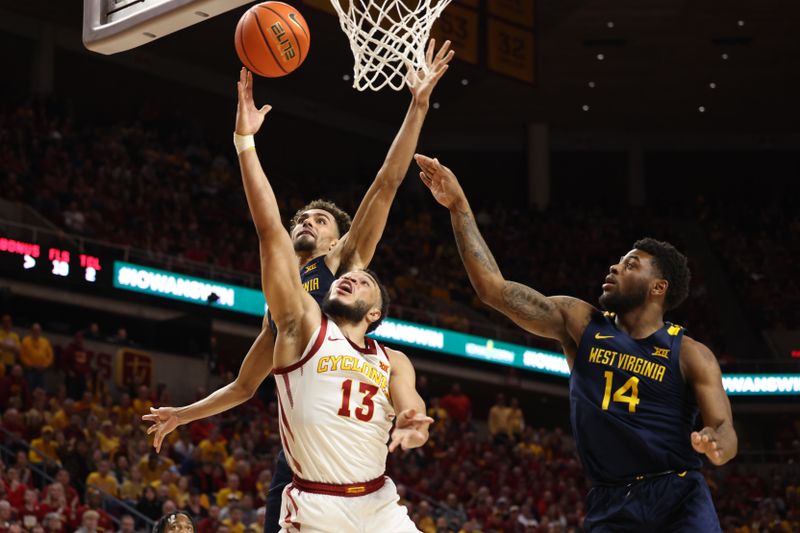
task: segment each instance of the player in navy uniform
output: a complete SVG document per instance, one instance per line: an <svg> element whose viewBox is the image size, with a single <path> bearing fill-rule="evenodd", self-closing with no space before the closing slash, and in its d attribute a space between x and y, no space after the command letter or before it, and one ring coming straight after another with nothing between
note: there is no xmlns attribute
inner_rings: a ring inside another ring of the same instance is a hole
<svg viewBox="0 0 800 533"><path fill-rule="evenodd" d="M412 100L404 121L376 177L359 206L351 225L349 216L332 203L321 200L314 201L297 212L291 221L290 234L298 260L303 287L320 303L338 273L364 269L370 263L386 223L391 203L408 170L428 108L432 91L446 70L453 55L447 40L434 56L435 41L431 40L426 56L430 71L428 75L418 71L414 85L411 89ZM251 398L261 383L272 370L275 335L273 328L267 327L270 320L265 316L264 328L245 357L236 380L201 400L181 408L165 407L154 409L142 419L152 423L147 434L154 434L154 447L159 451L164 438L179 425L218 414L241 404ZM252 74L242 69L238 86L239 98L234 139L237 149L250 211L259 237L262 254L265 229L269 227L267 211L272 191L267 188L267 178L258 158L252 137L260 128L271 106L256 107L252 95ZM282 450L278 457L267 500L267 513L264 533L276 533L279 529L280 500L283 489L293 477ZM260 263L265 264L266 258L262 255ZM262 287L265 278L262 267Z"/></svg>
<svg viewBox="0 0 800 533"><path fill-rule="evenodd" d="M707 484L698 471L702 463L697 452L702 453L715 465L724 464L736 455L737 445L730 405L722 385L720 367L708 347L684 335L682 327L664 321L663 314L679 305L688 295L690 274L685 257L670 244L648 238L635 242L633 249L610 267L599 301L606 313L583 301L567 296L547 297L527 286L504 279L477 226L467 200L454 174L435 159L416 155L423 182L429 187L437 201L449 209L458 248L470 279L481 300L501 312L530 333L560 341L571 371L570 384L571 419L579 455L594 488L589 494L584 527L589 531L627 531L712 532L721 530ZM705 427L693 432L698 408Z"/></svg>

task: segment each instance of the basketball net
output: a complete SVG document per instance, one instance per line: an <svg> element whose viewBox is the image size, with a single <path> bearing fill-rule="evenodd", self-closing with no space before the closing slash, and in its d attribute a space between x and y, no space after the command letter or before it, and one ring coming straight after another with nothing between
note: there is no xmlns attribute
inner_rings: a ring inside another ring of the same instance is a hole
<svg viewBox="0 0 800 533"><path fill-rule="evenodd" d="M433 23L452 0L330 0L340 19L340 26L349 39L354 58L354 74L353 87L360 91L368 89L377 91L388 85L395 90L401 90L406 84L413 85L415 79L408 79L406 75L409 69L423 72L427 75L429 70L425 60L425 52ZM346 8L341 5L349 4Z"/></svg>

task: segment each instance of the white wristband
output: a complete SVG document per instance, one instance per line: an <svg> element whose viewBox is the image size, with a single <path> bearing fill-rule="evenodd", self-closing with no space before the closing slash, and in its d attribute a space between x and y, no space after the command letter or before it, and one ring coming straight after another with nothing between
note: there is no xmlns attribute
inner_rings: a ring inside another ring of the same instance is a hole
<svg viewBox="0 0 800 533"><path fill-rule="evenodd" d="M237 155L240 154L246 150L255 148L254 137L253 135L240 135L234 132L233 139L234 144L237 151Z"/></svg>

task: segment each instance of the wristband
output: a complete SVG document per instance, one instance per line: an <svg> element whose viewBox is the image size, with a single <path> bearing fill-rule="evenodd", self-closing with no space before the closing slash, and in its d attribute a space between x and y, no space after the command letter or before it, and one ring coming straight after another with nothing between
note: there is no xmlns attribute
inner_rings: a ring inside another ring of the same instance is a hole
<svg viewBox="0 0 800 533"><path fill-rule="evenodd" d="M246 150L255 148L254 137L253 135L240 135L234 132L233 139L234 144L237 151L237 155L240 154Z"/></svg>

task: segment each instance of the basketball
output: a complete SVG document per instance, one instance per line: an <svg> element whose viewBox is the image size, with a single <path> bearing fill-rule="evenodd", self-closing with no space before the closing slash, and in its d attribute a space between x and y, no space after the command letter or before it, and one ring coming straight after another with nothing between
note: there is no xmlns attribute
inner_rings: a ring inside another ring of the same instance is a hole
<svg viewBox="0 0 800 533"><path fill-rule="evenodd" d="M265 77L280 77L291 73L301 65L308 55L310 44L310 34L305 19L295 8L282 2L268 1L253 6L244 13L237 25L235 35L235 45L237 54L243 65L255 74Z"/></svg>

